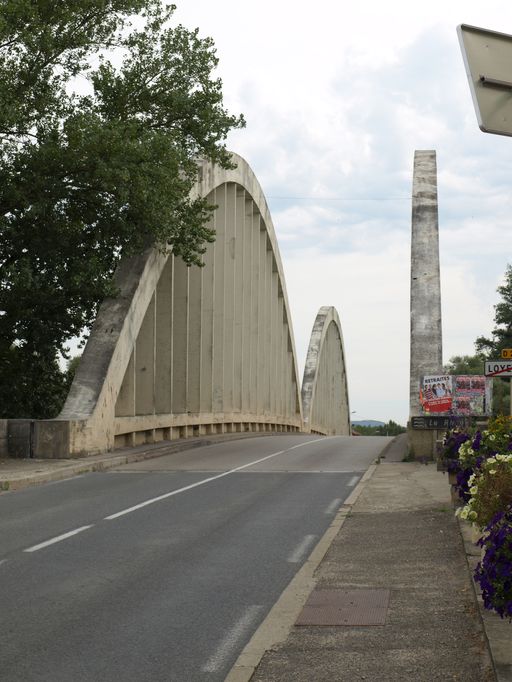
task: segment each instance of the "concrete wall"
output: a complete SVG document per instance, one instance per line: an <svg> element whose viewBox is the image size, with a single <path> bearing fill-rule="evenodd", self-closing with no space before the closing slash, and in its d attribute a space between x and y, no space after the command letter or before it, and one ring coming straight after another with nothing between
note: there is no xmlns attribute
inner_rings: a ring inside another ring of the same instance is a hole
<svg viewBox="0 0 512 682"><path fill-rule="evenodd" d="M302 400L305 431L329 435L350 435L350 413L342 331L336 308L327 306L320 309L313 326L305 367L302 388Z"/></svg>
<svg viewBox="0 0 512 682"><path fill-rule="evenodd" d="M302 422L295 349L283 270L271 217L259 183L244 160L233 154L237 169L228 171L204 162L193 195L207 197L218 207L212 218L217 237L204 256L204 268L187 268L180 258L164 255L151 248L139 256L124 260L115 274L119 295L102 303L64 408L57 419L35 422L34 453L36 457L59 457L80 456L124 446L202 434L236 431L300 430Z"/></svg>

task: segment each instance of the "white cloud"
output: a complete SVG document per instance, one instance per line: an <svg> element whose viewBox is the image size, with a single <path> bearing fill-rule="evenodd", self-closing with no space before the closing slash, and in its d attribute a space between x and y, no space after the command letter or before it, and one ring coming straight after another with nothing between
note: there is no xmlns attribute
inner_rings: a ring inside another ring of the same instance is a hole
<svg viewBox="0 0 512 682"><path fill-rule="evenodd" d="M409 266L408 262L409 244L392 238L382 253L360 250L349 253L328 254L309 248L298 252L284 262L288 290L292 292L290 303L301 370L304 360L311 330L319 305L334 305L339 312L344 338L351 405L360 415L364 414L367 399L380 396L380 410L390 395L395 399L407 389L408 382L409 348L408 332L409 326ZM381 416L403 421L404 411L402 405ZM387 386L384 394L378 387L383 384ZM378 418L378 410L367 418Z"/></svg>
<svg viewBox="0 0 512 682"><path fill-rule="evenodd" d="M282 254L300 363L303 363L312 324L320 305L335 305L340 313L345 339L352 407L360 418L394 419L404 423L408 416L410 199L414 149L437 149L443 306L444 357L472 352L476 336L490 333L497 287L510 257L507 246L512 212L512 139L482 134L478 129L455 30L461 22L512 33L512 4L503 0L484 5L476 0L420 3L395 0L386 3L364 0L351 4L320 0L313 5L298 1L240 3L233 0L182 0L175 17L189 27L199 26L202 35L212 35L218 48L226 104L234 113L245 112L248 129L231 134L228 145L248 160L266 193Z"/></svg>

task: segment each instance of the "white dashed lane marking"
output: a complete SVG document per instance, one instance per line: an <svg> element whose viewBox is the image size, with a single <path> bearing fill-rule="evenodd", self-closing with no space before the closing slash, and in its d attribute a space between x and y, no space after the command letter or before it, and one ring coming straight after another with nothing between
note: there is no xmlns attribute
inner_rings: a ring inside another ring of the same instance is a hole
<svg viewBox="0 0 512 682"><path fill-rule="evenodd" d="M314 542L317 536L314 535L306 535L304 538L289 556L287 560L290 563L299 563L308 551L310 547Z"/></svg>
<svg viewBox="0 0 512 682"><path fill-rule="evenodd" d="M24 550L24 552L34 552L67 539L84 531L88 529L93 527L93 525L88 525L73 530L40 543Z"/></svg>

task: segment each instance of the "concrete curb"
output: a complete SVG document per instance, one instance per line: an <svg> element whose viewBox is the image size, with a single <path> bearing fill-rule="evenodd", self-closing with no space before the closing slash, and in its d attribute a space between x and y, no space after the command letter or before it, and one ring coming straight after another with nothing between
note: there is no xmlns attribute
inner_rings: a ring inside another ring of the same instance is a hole
<svg viewBox="0 0 512 682"><path fill-rule="evenodd" d="M378 465L373 464L369 467L355 488L340 507L333 521L317 544L304 564L283 592L241 653L225 679L225 682L249 682L265 652L286 639L308 597L316 584L314 573L349 515L362 492L373 475Z"/></svg>
<svg viewBox="0 0 512 682"><path fill-rule="evenodd" d="M49 468L43 471L25 475L2 478L0 472L0 492L14 491L50 482L58 481L92 472L105 471L122 465L173 454L191 449L220 443L231 440L239 440L256 437L261 437L261 433L254 432L243 433L225 434L194 439L185 439L174 442L159 443L149 447L141 446L124 451L119 451L118 454L107 453L103 455L82 458L72 461L68 460L62 461L61 465L54 463L60 460L36 460L41 466L56 467L54 471ZM269 432L262 435L279 436L308 435L299 433L277 432Z"/></svg>

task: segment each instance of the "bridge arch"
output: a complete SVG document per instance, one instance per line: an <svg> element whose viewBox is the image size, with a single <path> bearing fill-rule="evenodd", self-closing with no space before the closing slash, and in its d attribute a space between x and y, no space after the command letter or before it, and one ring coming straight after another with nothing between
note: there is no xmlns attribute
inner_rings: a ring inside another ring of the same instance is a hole
<svg viewBox="0 0 512 682"><path fill-rule="evenodd" d="M217 207L211 218L217 236L204 255L204 268L188 267L180 258L151 249L142 254L122 261L115 276L119 295L102 302L62 412L57 419L35 422L35 456L48 457L79 456L126 446L203 434L237 431L302 430L302 415L295 347L283 269L271 216L263 192L252 170L242 158L233 153L236 169L226 170L203 161L193 196L208 197Z"/></svg>
<svg viewBox="0 0 512 682"><path fill-rule="evenodd" d="M304 426L305 431L326 435L350 435L350 412L344 347L341 326L338 314L334 307L325 306L320 308L313 327L305 365L302 387L302 399Z"/></svg>

